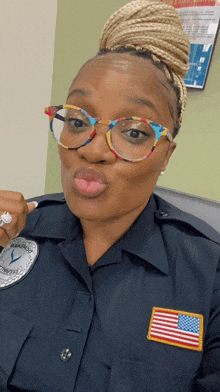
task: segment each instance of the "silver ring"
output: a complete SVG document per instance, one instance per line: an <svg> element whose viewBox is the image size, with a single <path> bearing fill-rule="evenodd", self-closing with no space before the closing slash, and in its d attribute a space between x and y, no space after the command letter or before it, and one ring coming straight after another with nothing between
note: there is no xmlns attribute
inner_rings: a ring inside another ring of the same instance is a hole
<svg viewBox="0 0 220 392"><path fill-rule="evenodd" d="M1 216L0 219L1 217L0 222L0 227L2 227L6 224L10 223L12 221L12 217L9 212L5 211Z"/></svg>

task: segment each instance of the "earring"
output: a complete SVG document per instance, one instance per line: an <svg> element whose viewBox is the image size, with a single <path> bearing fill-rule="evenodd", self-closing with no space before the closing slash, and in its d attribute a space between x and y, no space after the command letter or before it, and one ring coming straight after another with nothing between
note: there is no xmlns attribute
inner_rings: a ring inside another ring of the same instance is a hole
<svg viewBox="0 0 220 392"><path fill-rule="evenodd" d="M164 173L164 171L161 171L160 175L163 175Z"/></svg>

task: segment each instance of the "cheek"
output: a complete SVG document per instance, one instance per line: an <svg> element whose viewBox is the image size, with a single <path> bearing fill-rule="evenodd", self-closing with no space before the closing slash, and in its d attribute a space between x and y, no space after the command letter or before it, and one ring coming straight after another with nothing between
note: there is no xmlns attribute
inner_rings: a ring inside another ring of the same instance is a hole
<svg viewBox="0 0 220 392"><path fill-rule="evenodd" d="M159 149L157 151L155 150L151 156L147 159L139 163L128 164L127 172L125 171L122 179L122 183L124 186L123 193L127 195L125 200L135 200L139 203L144 202L145 199L150 197L151 193L153 192L160 174L164 159L164 152Z"/></svg>
<svg viewBox="0 0 220 392"><path fill-rule="evenodd" d="M132 186L132 184L135 186L139 185L140 186L146 186L146 183L153 181L158 177L160 173L160 169L162 165L160 160L154 158L158 158L155 156L151 156L151 159L150 157L146 160L139 163L128 164L128 168L127 172L124 173L124 178L129 186Z"/></svg>
<svg viewBox="0 0 220 392"><path fill-rule="evenodd" d="M62 162L61 164L61 182L64 194L67 194L68 192L68 184L70 184L70 181L68 181L68 172L64 166Z"/></svg>
<svg viewBox="0 0 220 392"><path fill-rule="evenodd" d="M61 179L62 185L64 192L68 187L68 183L70 186L71 182L72 173L71 169L74 161L73 152L71 151L65 150L60 146L58 146L58 150L61 161ZM71 154L71 159L70 157Z"/></svg>
<svg viewBox="0 0 220 392"><path fill-rule="evenodd" d="M62 170L62 174L63 172L66 176L67 171L68 172L73 174L74 171L80 163L79 161L80 161L78 156L77 151L71 150L66 149L58 145L58 152L60 157Z"/></svg>
<svg viewBox="0 0 220 392"><path fill-rule="evenodd" d="M58 151L60 158L62 166L63 166L68 169L70 167L71 163L71 161L69 157L69 153L70 151L65 149L59 145L58 146Z"/></svg>

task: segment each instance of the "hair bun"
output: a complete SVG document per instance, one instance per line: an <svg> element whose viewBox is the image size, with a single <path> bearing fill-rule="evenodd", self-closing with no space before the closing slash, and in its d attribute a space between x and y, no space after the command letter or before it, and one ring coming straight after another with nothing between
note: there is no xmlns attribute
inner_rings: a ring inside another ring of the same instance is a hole
<svg viewBox="0 0 220 392"><path fill-rule="evenodd" d="M186 75L189 67L188 61L190 49L190 42L188 36L184 33L181 21L178 13L173 6L168 5L162 2L143 0L134 0L121 8L112 15L106 23L103 29L100 40L99 50L106 48L112 50L120 46L131 47L137 50L141 49L145 49L149 50L171 70L183 79Z"/></svg>

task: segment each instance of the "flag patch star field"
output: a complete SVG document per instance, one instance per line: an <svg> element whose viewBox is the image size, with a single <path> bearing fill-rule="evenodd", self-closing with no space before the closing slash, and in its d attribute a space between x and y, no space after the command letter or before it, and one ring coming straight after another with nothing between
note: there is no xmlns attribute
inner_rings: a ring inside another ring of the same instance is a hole
<svg viewBox="0 0 220 392"><path fill-rule="evenodd" d="M157 308L153 308L150 323L149 331L147 336L148 340L153 340L159 342L193 350L202 351L203 335L203 316L199 314L190 313L183 311L169 309Z"/></svg>

